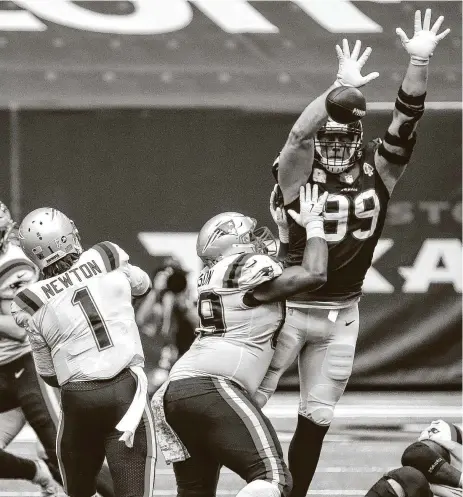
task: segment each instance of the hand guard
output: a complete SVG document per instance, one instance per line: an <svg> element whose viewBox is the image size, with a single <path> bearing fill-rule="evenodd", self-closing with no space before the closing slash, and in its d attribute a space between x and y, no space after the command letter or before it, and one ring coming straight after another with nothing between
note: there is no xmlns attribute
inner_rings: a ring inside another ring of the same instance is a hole
<svg viewBox="0 0 463 497"><path fill-rule="evenodd" d="M336 49L339 65L336 82L335 85L340 86L362 87L369 82L375 79L379 76L379 72L372 72L366 76L362 76L360 71L367 61L371 53L372 49L369 47L366 48L362 56L358 59L361 46L360 40L357 40L351 54L347 39L343 39L342 45L342 49L336 44Z"/></svg>
<svg viewBox="0 0 463 497"><path fill-rule="evenodd" d="M400 37L402 44L411 57L411 63L415 65L428 65L429 59L433 54L433 52L439 41L443 39L451 30L447 29L437 36L437 32L441 26L445 16L440 16L430 29L431 13L431 9L426 9L422 27L421 13L420 9L415 12L414 31L413 39L409 39L405 33L401 28L396 28L396 34Z"/></svg>

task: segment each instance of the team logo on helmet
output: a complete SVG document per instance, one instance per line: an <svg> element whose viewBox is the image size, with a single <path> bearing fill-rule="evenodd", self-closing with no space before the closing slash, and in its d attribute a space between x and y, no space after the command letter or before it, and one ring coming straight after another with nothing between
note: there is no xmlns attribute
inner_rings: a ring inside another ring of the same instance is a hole
<svg viewBox="0 0 463 497"><path fill-rule="evenodd" d="M228 235L233 235L238 236L237 230L233 220L229 220L224 222L216 227L207 241L205 245L203 250L205 250L215 241L223 236Z"/></svg>

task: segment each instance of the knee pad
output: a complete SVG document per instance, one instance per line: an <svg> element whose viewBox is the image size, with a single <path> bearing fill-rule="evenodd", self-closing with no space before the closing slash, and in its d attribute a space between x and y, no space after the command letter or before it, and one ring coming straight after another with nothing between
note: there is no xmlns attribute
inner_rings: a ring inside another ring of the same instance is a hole
<svg viewBox="0 0 463 497"><path fill-rule="evenodd" d="M397 482L403 490L406 497L433 497L428 481L420 471L410 466L404 466L404 467L393 470L387 473L383 478Z"/></svg>
<svg viewBox="0 0 463 497"><path fill-rule="evenodd" d="M437 472L442 465L446 462L445 459L430 447L422 442L415 442L406 448L402 456L401 461L403 466L410 466L421 472L427 479L432 478L432 475Z"/></svg>
<svg viewBox="0 0 463 497"><path fill-rule="evenodd" d="M236 497L283 497L277 484L268 481L260 480L254 480L246 485L244 488L239 491Z"/></svg>

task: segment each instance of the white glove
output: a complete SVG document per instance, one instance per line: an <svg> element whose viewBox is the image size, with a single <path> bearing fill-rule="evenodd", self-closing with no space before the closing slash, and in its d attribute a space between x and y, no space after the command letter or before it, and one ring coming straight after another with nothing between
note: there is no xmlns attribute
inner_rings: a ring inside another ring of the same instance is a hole
<svg viewBox="0 0 463 497"><path fill-rule="evenodd" d="M293 210L288 210L289 215L301 226L305 227L314 220L323 222L322 212L323 212L326 200L328 196L328 192L323 193L319 198L318 191L318 184L312 185L308 182L305 187L301 185L299 198L300 202L300 213L298 213Z"/></svg>
<svg viewBox="0 0 463 497"><path fill-rule="evenodd" d="M431 13L431 9L426 9L423 26L421 20L421 10L415 11L414 30L413 39L409 39L405 33L401 28L396 28L396 34L400 37L402 44L411 57L411 63L415 65L427 65L432 54L439 41L443 39L451 30L447 29L437 36L437 32L441 26L445 16L440 16L430 29Z"/></svg>
<svg viewBox="0 0 463 497"><path fill-rule="evenodd" d="M280 242L285 243L289 243L289 229L286 215L284 207L277 207L275 203L275 198L278 189L278 185L275 185L270 197L270 211L273 219L278 228Z"/></svg>
<svg viewBox="0 0 463 497"><path fill-rule="evenodd" d="M359 59L361 44L360 40L357 40L351 54L347 39L343 39L342 44L342 49L336 44L336 49L339 65L336 81L334 85L341 86L361 87L380 76L378 72L373 72L365 76L361 75L360 71L367 61L372 51L370 47L366 48L362 56Z"/></svg>

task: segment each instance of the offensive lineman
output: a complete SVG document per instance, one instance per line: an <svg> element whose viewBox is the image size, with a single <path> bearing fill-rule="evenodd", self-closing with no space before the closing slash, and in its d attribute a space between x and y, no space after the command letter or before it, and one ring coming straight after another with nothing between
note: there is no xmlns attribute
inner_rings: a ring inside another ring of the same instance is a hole
<svg viewBox="0 0 463 497"><path fill-rule="evenodd" d="M150 279L146 273L128 262L129 256L114 243L102 242L85 251L81 247L79 234L73 222L62 213L52 208L41 208L33 211L24 218L19 229L20 244L24 252L41 270L43 279L18 292L12 304L12 313L18 325L26 328L31 343L36 369L46 383L61 389L61 415L57 439L58 458L65 492L71 497L92 497L96 491L96 478L106 456L113 479L115 494L119 497L150 497L153 491L156 450L152 415L147 399L147 381L143 370L144 358L132 305L132 296L141 296L150 289Z"/></svg>
<svg viewBox="0 0 463 497"><path fill-rule="evenodd" d="M324 238L322 212L327 194L318 197L318 186L300 188L300 214L289 212L304 228L306 241L302 265L284 269L280 263L267 254L267 247L275 241L268 228L255 229L256 220L238 213L228 212L213 217L202 228L197 239L197 253L206 265L198 280L198 312L200 321L195 342L171 370L168 381L157 391L153 398L159 444L168 462L173 462L179 497L215 497L220 468L223 464L242 477L248 484L238 493L240 497L278 497L287 495L291 487L291 478L284 461L281 447L273 427L252 399L270 363L284 317L284 298L301 290L310 291L320 287L326 281L327 246ZM176 452L171 451L176 441Z"/></svg>
<svg viewBox="0 0 463 497"><path fill-rule="evenodd" d="M437 34L444 19L441 15L431 28L431 10L427 8L422 25L421 11L415 12L414 37L409 39L400 27L396 31L410 57L410 62L398 94L391 122L383 140L374 140L362 148L363 131L360 121L344 126L328 119L325 104L326 95L339 85L360 87L376 78L378 73L362 76L360 72L372 51L368 47L359 59L361 44L358 40L350 54L348 40L343 40L342 49L336 45L339 65L336 81L328 90L308 105L296 122L274 166L286 209L297 209L298 188L308 180L329 192L324 220L329 252L327 283L316 292L300 294L288 300L286 321L271 365L256 397L261 407L274 391L283 372L299 357L300 401L297 427L289 448L289 466L293 479L292 497L305 497L320 457L323 440L332 420L335 407L343 393L351 373L359 327L358 303L364 278L372 260L373 252L383 228L389 198L410 159L416 139L416 125L424 111L429 60L437 44L449 33L449 29ZM304 232L289 218L289 251L285 262L288 267L300 263L304 242Z"/></svg>

